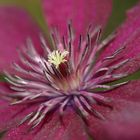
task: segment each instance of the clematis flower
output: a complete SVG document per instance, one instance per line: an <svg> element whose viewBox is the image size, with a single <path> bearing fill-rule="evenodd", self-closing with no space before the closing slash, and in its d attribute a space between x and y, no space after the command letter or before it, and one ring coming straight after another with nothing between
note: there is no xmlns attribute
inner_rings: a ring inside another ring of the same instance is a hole
<svg viewBox="0 0 140 140"><path fill-rule="evenodd" d="M25 13L18 14L20 18L12 16L11 19L17 19L13 21L23 26L15 26L11 25L15 34L15 41L0 49L4 52L1 56L4 63L1 63L1 68L8 67L12 55L14 61L13 66L15 71L5 72L6 80L10 83L1 83L1 89L3 89L0 102L0 131L8 131L2 139L11 140L19 140L23 139L30 140L86 140L90 139L109 140L125 139L123 140L139 139L140 122L139 103L140 99L139 92L139 81L113 83L116 81L138 70L140 66L139 63L139 46L140 4L128 12L127 18L124 24L118 29L116 35L113 34L100 43L101 30L104 26L110 12L111 4L109 0L100 1L94 0L90 1L67 1L63 2L52 0L50 1L43 1L44 10L46 14L46 17L50 26L55 26L59 25L59 32L55 31L52 34L52 40L54 45L54 49L47 45L47 40L40 33L39 29L34 23L32 28L32 23ZM0 23L5 27L5 21L8 22L11 15L17 13L17 9L10 8L2 8L0 14L3 19ZM19 49L19 58L15 54L15 49L16 45L22 45L22 40L26 39L29 35L30 36L25 45ZM70 18L73 22L73 29L70 23L66 29L66 23ZM2 28L1 36L5 39L4 34L6 29ZM6 43L12 41L6 35ZM14 52L7 55L8 48ZM85 31L89 23L93 24ZM21 19L21 15L24 16L24 21ZM87 15L84 15L85 11L87 11ZM40 41L37 40L40 35ZM9 16L9 9L11 14ZM7 17L8 21L4 18Z"/></svg>

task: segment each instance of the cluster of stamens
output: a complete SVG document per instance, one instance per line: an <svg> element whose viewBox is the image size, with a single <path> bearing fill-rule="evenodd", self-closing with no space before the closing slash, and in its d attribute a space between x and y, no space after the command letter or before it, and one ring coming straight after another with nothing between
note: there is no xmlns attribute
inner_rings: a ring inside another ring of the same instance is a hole
<svg viewBox="0 0 140 140"><path fill-rule="evenodd" d="M79 112L85 120L89 114L90 114L99 118L104 119L103 115L94 109L94 105L104 105L109 104L109 99L105 97L101 93L109 91L119 86L126 84L127 82L120 83L111 85L105 84L124 77L128 75L125 73L115 74L114 71L122 66L129 61L128 59L116 61L116 57L125 49L124 45L117 50L110 56L108 56L101 60L97 61L97 54L114 39L114 35L110 36L99 44L99 40L101 32L101 28L94 28L96 29L89 28L85 39L80 35L79 43L76 47L74 44L74 38L71 26L69 24L68 37L67 41L64 36L62 41L59 36L54 33L52 34L53 38L52 40L55 45L55 50L51 50L47 45L45 39L41 36L42 47L45 55L40 55L35 49L31 40L27 40L27 47L23 48L20 52L20 58L22 65L15 63L13 65L14 69L18 72L18 74L12 75L5 71L7 81L10 83L10 88L15 92L9 95L15 99L12 105L25 104L30 106L31 102L38 105L38 109L34 111L29 114L22 120L20 124L27 122L33 128L37 126L46 118L49 113L54 111L58 108L61 117L64 113L67 107L72 107L74 111ZM96 90L101 88L103 90Z"/></svg>

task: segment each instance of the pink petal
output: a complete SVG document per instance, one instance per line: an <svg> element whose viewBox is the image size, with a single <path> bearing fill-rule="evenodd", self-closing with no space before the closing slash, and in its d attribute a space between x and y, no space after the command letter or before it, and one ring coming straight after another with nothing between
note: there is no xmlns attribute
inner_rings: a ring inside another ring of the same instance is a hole
<svg viewBox="0 0 140 140"><path fill-rule="evenodd" d="M24 117L32 111L34 110L34 107L32 106L29 107L21 105L22 106L11 106L10 107L9 102L4 101L0 99L0 115L1 113L0 118L0 131L4 130L8 130L12 128L17 126L21 121Z"/></svg>
<svg viewBox="0 0 140 140"><path fill-rule="evenodd" d="M106 114L107 120L102 122L98 123L97 127L96 124L97 124L95 121L95 125L91 126L92 131L95 135L95 138L99 140L120 140L118 139L128 140L139 139L140 137L140 132L139 134L140 126L140 111L139 113L140 104L135 102L131 102L123 100L121 100L116 102L116 108L111 112L107 114L106 112ZM94 123L93 120L92 123Z"/></svg>
<svg viewBox="0 0 140 140"><path fill-rule="evenodd" d="M35 106L34 107L32 106L28 107L24 105L16 106L12 106L10 105L11 101L12 100L8 100L11 98L3 98L2 94L3 95L9 93L10 95L11 91L8 87L6 83L0 83L0 114L3 114L1 115L0 116L0 131L11 128L11 127L15 126L24 118L27 113L29 113L34 110Z"/></svg>
<svg viewBox="0 0 140 140"><path fill-rule="evenodd" d="M118 28L116 37L114 41L105 49L104 49L100 58L101 61L105 56L110 56L113 52L119 48L124 46L125 45L126 47L123 52L119 55L123 57L123 59L130 59L130 63L129 61L126 65L125 64L122 70L119 71L129 71L127 72L131 73L139 69L140 67L140 62L139 64L140 58L140 23L140 4L137 4L139 5L133 8L133 9L128 11L126 20L125 21L122 25L122 26Z"/></svg>
<svg viewBox="0 0 140 140"><path fill-rule="evenodd" d="M39 129L37 128L30 132L28 132L28 130L30 127L26 123L18 127L17 125L19 124L22 119L34 110L34 105L32 108L31 106L27 108L28 107L20 105L16 106L10 106L8 101L7 101L0 99L0 114L4 114L2 115L0 115L0 131L4 130L8 130L8 131L4 137L4 139L9 140L19 140L23 139L32 140L47 140L45 139L50 140L75 140L79 139L82 140L88 140L89 137L85 130L84 125L84 124L74 111L70 109L65 112L63 120L65 125L64 127L60 121L60 120L58 112L55 112L51 120L47 123L44 126L39 132ZM5 83L0 83L0 89L3 93L5 91L6 93L11 91L7 88L7 84Z"/></svg>
<svg viewBox="0 0 140 140"><path fill-rule="evenodd" d="M101 25L105 25L105 24L107 21L111 11L111 8L112 0L43 0L43 5L47 22L49 23L49 26L58 27L62 34L64 34L66 31L67 24L71 19L74 26L74 31L75 29L77 33L85 33L86 30L89 25L89 24L93 24L94 26Z"/></svg>
<svg viewBox="0 0 140 140"><path fill-rule="evenodd" d="M140 81L133 81L126 85L118 88L106 94L105 95L114 99L112 103L114 109L110 110L106 108L101 108L103 107L98 108L98 111L102 112L107 119L106 121L101 121L94 118L88 119L92 122L89 124L94 124L94 125L90 127L92 132L95 136L96 139L101 140L116 140L121 139L126 140L139 139L140 137L139 131L140 129L140 125L139 127L140 121L140 115L139 111L140 105L140 96L139 92L140 88ZM118 29L117 34L117 38L113 41L111 45L106 48L102 53L100 60L102 60L105 56L109 56L110 55L116 50L121 47L126 43L126 49L121 53L121 57L122 55L124 59L130 58L130 62L126 65L123 66L119 71L132 73L140 68L139 61L140 63L140 46L139 48L140 42L140 37L139 39L140 33L140 5L139 5L134 8L128 12L126 22Z"/></svg>
<svg viewBox="0 0 140 140"><path fill-rule="evenodd" d="M1 104L0 110L0 114L3 114L1 115L0 116L0 131L4 130L8 128L9 128L14 125L14 127L17 123L18 121L19 123L19 119L21 115L20 113L22 112L19 113L19 111L21 111L23 107L19 106L17 107L13 107L9 105L9 102L4 101L0 99L0 106ZM18 112L18 115L15 114L17 114Z"/></svg>
<svg viewBox="0 0 140 140"><path fill-rule="evenodd" d="M7 135L5 137L6 140L19 140L23 139L32 140L68 140L88 140L89 138L89 137L85 131L83 123L79 118L74 112L70 110L69 112L67 111L64 117L64 122L65 126L62 125L59 118L58 114L56 111L52 119L47 123L46 123L40 131L35 130L31 131L33 132L27 133L27 128L28 130L29 126L25 125L20 126L22 127L15 128L9 131ZM24 134L28 133L27 134L27 135Z"/></svg>
<svg viewBox="0 0 140 140"><path fill-rule="evenodd" d="M110 140L114 140L121 139L126 140L139 139L140 137L140 132L139 134L140 126L140 113L139 111L140 105L139 103L131 102L127 102L125 105L123 101L123 107L121 111L115 114L115 113L109 117L112 119L103 126L105 131L102 132L106 139Z"/></svg>
<svg viewBox="0 0 140 140"><path fill-rule="evenodd" d="M26 39L29 37L31 37L36 43L37 41L38 33L39 31L36 25L32 21L30 17L23 10L13 7L0 7L0 40L1 38L0 45L0 71L8 67L11 62L18 60L17 49L17 48L22 47L23 43L25 43Z"/></svg>
<svg viewBox="0 0 140 140"><path fill-rule="evenodd" d="M140 119L140 115L139 111L140 105L139 103L140 99L139 89L140 81L134 81L127 85L121 87L115 90L108 94L107 95L112 97L114 99L112 103L114 108L115 109L111 110L105 107L100 107L94 106L97 110L103 114L105 115L106 121L101 120L96 118L92 116L89 117L89 126L91 134L97 139L100 140L116 140L122 138L125 140L130 140L128 138L134 139L132 138L139 138L139 128ZM33 140L31 139L38 140L45 140L47 137L47 140L52 140L50 139L59 140L76 140L78 139L83 140L87 140L89 136L87 134L85 130L84 126L82 122L79 118L73 111L69 110L68 109L65 113L64 118L64 122L65 126L63 126L60 122L57 112L54 113L53 118L49 121L51 122L46 123L40 131L35 130L29 133L27 130L30 127L26 124L16 128L14 127L9 131L5 137L6 140L17 140L24 139ZM22 114L20 114L15 119L19 121L24 115L27 115L27 112L26 113ZM9 111L9 109L5 109L7 113L11 112L9 115L16 112L17 111L13 109L13 111ZM128 129L133 126L133 130ZM136 132L134 128L138 128L136 130ZM1 110L0 108L0 112L1 114ZM4 117L0 119L0 120L4 118ZM3 111L2 114L4 114Z"/></svg>
<svg viewBox="0 0 140 140"><path fill-rule="evenodd" d="M139 102L140 102L140 91L139 93L140 87L140 80L136 80L138 81L132 81L126 85L124 85L116 89L111 91L112 92L108 92L106 95L112 98L117 99L123 99L128 101Z"/></svg>
<svg viewBox="0 0 140 140"><path fill-rule="evenodd" d="M89 119L90 123L95 125L90 125L90 129L92 134L94 135L96 139L101 140L116 140L121 139L126 140L139 139L140 137L140 132L139 134L140 126L140 114L139 110L140 106L140 92L139 94L140 86L140 81L133 81L127 85L123 86L106 94L106 96L112 98L112 102L110 104L112 105L113 109L112 111L111 109L104 107L97 107L95 106L96 109L105 116L106 120L104 121L96 119L93 117L91 115Z"/></svg>

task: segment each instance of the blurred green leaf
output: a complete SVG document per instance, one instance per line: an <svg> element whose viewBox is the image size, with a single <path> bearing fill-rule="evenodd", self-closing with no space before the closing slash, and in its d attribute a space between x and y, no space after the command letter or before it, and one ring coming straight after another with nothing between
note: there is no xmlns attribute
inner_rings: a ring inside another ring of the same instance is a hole
<svg viewBox="0 0 140 140"><path fill-rule="evenodd" d="M6 81L4 77L4 75L0 74L0 81L4 82L5 81Z"/></svg>
<svg viewBox="0 0 140 140"><path fill-rule="evenodd" d="M108 24L104 33L103 38L104 38L111 33L124 21L125 17L126 11L135 5L138 1L139 0L113 0L113 9L112 14L109 20Z"/></svg>
<svg viewBox="0 0 140 140"><path fill-rule="evenodd" d="M108 85L111 85L123 82L128 81L136 80L140 79L140 69L139 71L132 73L134 74L129 75L126 77L111 83Z"/></svg>
<svg viewBox="0 0 140 140"><path fill-rule="evenodd" d="M41 0L0 0L0 5L17 6L25 9L33 18L38 24L42 30L46 35L48 42L49 40L50 46L52 46L52 44L50 36L49 29L47 25L46 21L44 17L43 11L41 3Z"/></svg>
<svg viewBox="0 0 140 140"><path fill-rule="evenodd" d="M120 80L120 81L124 81L135 80L140 79L140 71L138 71L134 73Z"/></svg>
<svg viewBox="0 0 140 140"><path fill-rule="evenodd" d="M138 71L126 77L119 80L115 81L112 82L107 84L107 85L111 85L118 84L124 82L136 80L140 79L140 71ZM97 88L96 91L101 91L105 90L105 88Z"/></svg>
<svg viewBox="0 0 140 140"><path fill-rule="evenodd" d="M8 131L4 130L0 132L0 139L2 139L6 133Z"/></svg>

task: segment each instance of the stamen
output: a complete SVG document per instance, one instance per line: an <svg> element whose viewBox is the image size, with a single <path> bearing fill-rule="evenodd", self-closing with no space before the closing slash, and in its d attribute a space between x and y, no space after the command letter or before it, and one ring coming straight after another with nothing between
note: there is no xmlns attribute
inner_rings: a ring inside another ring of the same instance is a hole
<svg viewBox="0 0 140 140"><path fill-rule="evenodd" d="M67 61L66 58L66 56L70 53L67 51L60 52L59 50L55 50L57 51L54 51L48 55L48 62L50 62L50 63L55 65L56 68L58 68L60 64L66 62Z"/></svg>
<svg viewBox="0 0 140 140"><path fill-rule="evenodd" d="M37 52L31 40L29 38L27 42L27 47L24 48L19 52L21 64L13 63L13 67L18 73L12 75L5 71L6 79L10 84L10 88L13 89L14 93L9 95L5 94L8 98L15 99L12 105L27 104L35 104L39 107L34 111L30 113L21 121L20 125L26 122L33 128L37 127L45 118L50 112L54 112L57 108L59 111L60 117L62 117L67 107L72 107L77 114L79 113L83 120L85 121L88 115L92 115L100 119L104 120L104 116L99 112L95 109L93 105L102 105L108 107L111 100L102 94L119 87L128 83L129 82L122 82L115 84L108 84L114 81L119 80L119 79L127 76L129 74L127 72L121 73L115 73L115 71L125 65L130 59L118 59L118 55L120 56L126 45L116 50L112 55L108 56L97 62L97 57L102 48L109 46L109 43L114 39L114 35L109 36L107 39L100 43L101 28L99 26L93 30L92 26L90 26L86 34L86 37L80 36L77 46L75 44L73 30L70 24L68 26L68 34L66 39L65 35L61 41L60 34L56 31L52 36L55 46L56 50L52 50L48 48L47 44L43 36L40 36L42 48L44 52L42 56ZM100 90L96 91L97 87Z"/></svg>

